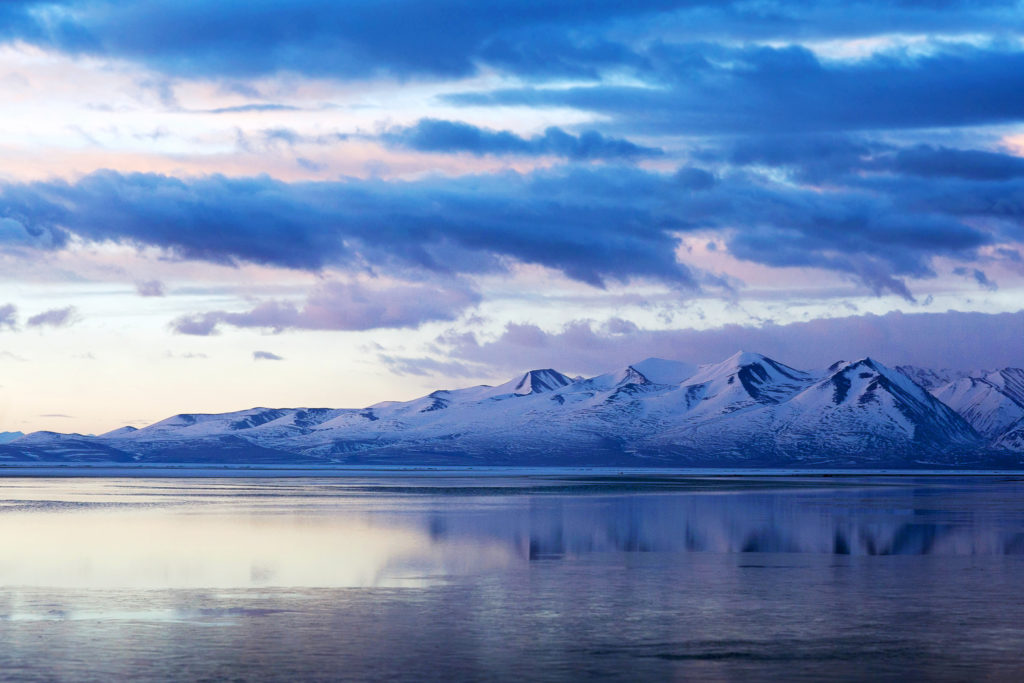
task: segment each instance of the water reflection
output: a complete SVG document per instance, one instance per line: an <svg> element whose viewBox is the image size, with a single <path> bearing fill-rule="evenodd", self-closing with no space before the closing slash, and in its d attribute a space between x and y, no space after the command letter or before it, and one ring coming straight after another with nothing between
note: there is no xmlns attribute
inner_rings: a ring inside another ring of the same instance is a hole
<svg viewBox="0 0 1024 683"><path fill-rule="evenodd" d="M835 482L814 479L751 481L657 478L624 486L623 480L584 480L549 477L467 481L337 480L243 481L44 480L8 482L0 490L0 585L93 588L201 588L421 586L459 576L505 571L540 561L571 560L598 553L800 553L850 555L1007 555L1024 553L1024 490L1016 479L850 480Z"/></svg>

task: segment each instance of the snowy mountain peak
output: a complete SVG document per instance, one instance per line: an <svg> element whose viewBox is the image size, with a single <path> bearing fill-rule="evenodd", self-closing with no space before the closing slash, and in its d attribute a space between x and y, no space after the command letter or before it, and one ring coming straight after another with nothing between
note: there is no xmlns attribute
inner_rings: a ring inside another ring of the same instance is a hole
<svg viewBox="0 0 1024 683"><path fill-rule="evenodd" d="M654 383L637 369L634 366L630 365L621 374L621 378L615 383L619 385L630 384L646 385Z"/></svg>
<svg viewBox="0 0 1024 683"><path fill-rule="evenodd" d="M917 398L922 400L928 393L925 389L905 374L870 357L865 357L861 359L842 364L837 372L850 373L854 372L863 373L872 373L883 378L888 382L904 391L911 393Z"/></svg>
<svg viewBox="0 0 1024 683"><path fill-rule="evenodd" d="M695 365L685 362L651 357L630 365L629 368L639 373L651 383L667 385L678 385L694 375L697 369Z"/></svg>
<svg viewBox="0 0 1024 683"><path fill-rule="evenodd" d="M483 396L491 398L497 398L505 396L524 396L549 392L571 384L573 380L569 377L555 370L549 368L528 371L520 377L498 386L487 389Z"/></svg>
<svg viewBox="0 0 1024 683"><path fill-rule="evenodd" d="M828 411L849 421L853 424L862 422L871 415L873 436L905 434L918 447L937 451L958 444L967 447L981 444L980 437L967 421L904 374L868 357L845 365L820 384L831 394L833 407Z"/></svg>
<svg viewBox="0 0 1024 683"><path fill-rule="evenodd" d="M576 379L588 387L604 390L631 385L645 386L652 385L669 385L678 386L694 375L697 369L694 364L679 361L651 357L616 371L588 379Z"/></svg>
<svg viewBox="0 0 1024 683"><path fill-rule="evenodd" d="M917 402L928 402L933 399L924 389L904 374L893 369L869 357L842 364L828 381L835 387L834 403L841 403L852 397L861 402L867 402L880 391L900 394Z"/></svg>
<svg viewBox="0 0 1024 683"><path fill-rule="evenodd" d="M739 350L730 357L721 363L738 367L742 367L748 365L761 363L769 359L764 355L754 352Z"/></svg>
<svg viewBox="0 0 1024 683"><path fill-rule="evenodd" d="M859 368L865 368L872 371L888 370L888 367L868 356L857 360L840 363L838 368L843 370Z"/></svg>
<svg viewBox="0 0 1024 683"><path fill-rule="evenodd" d="M513 393L520 395L536 394L552 391L572 383L571 378L559 372L549 368L550 369L534 370L528 371L520 380Z"/></svg>
<svg viewBox="0 0 1024 683"><path fill-rule="evenodd" d="M700 367L698 371L686 381L687 386L701 387L702 401L714 401L722 404L720 409L729 413L749 401L757 403L777 403L786 399L807 386L815 378L808 373L792 368L760 354L741 351L719 363Z"/></svg>
<svg viewBox="0 0 1024 683"><path fill-rule="evenodd" d="M100 436L104 438L117 438L137 432L139 430L132 426L126 426L101 434Z"/></svg>
<svg viewBox="0 0 1024 683"><path fill-rule="evenodd" d="M196 414L182 413L164 419L146 428L149 429L160 427L180 427L193 425L197 423L202 416Z"/></svg>
<svg viewBox="0 0 1024 683"><path fill-rule="evenodd" d="M710 378L733 375L744 369L756 367L764 369L765 371L791 377L807 377L808 373L794 369L759 353L740 351L723 361L713 364L700 366L694 377L699 376L706 379Z"/></svg>

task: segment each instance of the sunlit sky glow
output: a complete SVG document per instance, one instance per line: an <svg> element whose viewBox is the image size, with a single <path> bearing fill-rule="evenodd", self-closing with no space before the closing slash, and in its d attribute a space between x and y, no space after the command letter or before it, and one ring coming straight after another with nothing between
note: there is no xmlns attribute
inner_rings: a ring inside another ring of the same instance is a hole
<svg viewBox="0 0 1024 683"><path fill-rule="evenodd" d="M1018 1L858 2L650 2L537 3L517 1L263 2L16 0L0 6L0 430L106 431L127 424L140 426L179 412L228 411L260 405L353 407L481 382L495 383L533 366L591 375L652 355L709 363L745 346L806 369L854 355L873 355L885 362L968 368L1024 364L1024 7Z"/></svg>

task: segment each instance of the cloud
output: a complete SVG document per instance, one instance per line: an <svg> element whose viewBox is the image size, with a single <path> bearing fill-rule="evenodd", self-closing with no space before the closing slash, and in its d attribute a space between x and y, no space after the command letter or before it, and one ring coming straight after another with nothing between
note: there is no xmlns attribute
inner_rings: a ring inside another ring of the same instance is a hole
<svg viewBox="0 0 1024 683"><path fill-rule="evenodd" d="M967 150L921 144L897 151L888 158L883 157L879 165L893 172L929 178L942 177L955 177L971 180L1007 180L1024 177L1024 158L1007 154L971 149Z"/></svg>
<svg viewBox="0 0 1024 683"><path fill-rule="evenodd" d="M917 144L901 146L855 135L839 134L780 136L746 136L721 149L701 151L699 155L707 162L723 161L740 166L765 166L788 169L801 182L815 183L851 180L850 174L887 174L936 180L955 179L978 181L1005 181L1024 177L1024 158L1005 153L978 149L963 149L931 144Z"/></svg>
<svg viewBox="0 0 1024 683"><path fill-rule="evenodd" d="M67 240L67 234L60 230L48 230L26 225L20 221L10 217L0 217L0 247L10 250L12 248L35 248L48 249L64 247Z"/></svg>
<svg viewBox="0 0 1024 683"><path fill-rule="evenodd" d="M13 330L17 329L17 308L14 304L8 303L9 304L0 305L0 330L6 329L9 330Z"/></svg>
<svg viewBox="0 0 1024 683"><path fill-rule="evenodd" d="M999 288L996 283L990 280L985 272L977 268L958 267L953 270L954 274L970 278L983 288L989 291L995 291Z"/></svg>
<svg viewBox="0 0 1024 683"><path fill-rule="evenodd" d="M482 92L461 92L445 97L449 103L476 106L570 107L614 118L632 131L680 135L765 134L911 129L1010 123L1024 118L1024 100L1016 74L1024 70L1024 51L1001 44L975 45L937 43L920 55L904 51L882 52L860 60L824 60L802 45L733 47L718 44L696 43L652 46L647 56L649 66L639 72L640 85L586 84L561 88L531 86Z"/></svg>
<svg viewBox="0 0 1024 683"><path fill-rule="evenodd" d="M271 352L267 351L253 351L253 359L256 361L265 360L280 361L285 359L283 357Z"/></svg>
<svg viewBox="0 0 1024 683"><path fill-rule="evenodd" d="M151 280L149 281L144 281L136 282L136 289L139 296L146 297L161 297L166 296L166 289L164 284L158 280Z"/></svg>
<svg viewBox="0 0 1024 683"><path fill-rule="evenodd" d="M297 0L256 3L228 0L212 4L195 0L158 0L127 5L109 0L31 0L0 3L0 39L23 42L76 55L93 55L133 61L174 76L246 78L281 72L332 78L449 78L470 76L485 67L523 76L586 76L642 65L653 60L641 47L689 40L733 43L868 36L880 33L912 35L935 32L957 35L1002 32L1019 25L1019 6L1011 0L945 0L941 2L827 1L810 4L793 0L638 0L628 3L606 0L583 3L543 3L512 0L472 3L456 0L399 0L390 3L352 2L341 6L329 0Z"/></svg>
<svg viewBox="0 0 1024 683"><path fill-rule="evenodd" d="M240 129L236 129L235 137L238 148L247 152L257 153L261 151L277 148L282 146L291 148L300 145L310 145L325 146L332 145L348 140L351 136L341 132L310 134L305 134L288 127L279 126L248 133Z"/></svg>
<svg viewBox="0 0 1024 683"><path fill-rule="evenodd" d="M295 162L302 168L308 171L315 172L320 172L327 169L328 165L323 163L317 162L305 157L296 157Z"/></svg>
<svg viewBox="0 0 1024 683"><path fill-rule="evenodd" d="M215 311L178 318L171 323L172 329L181 334L204 336L216 334L220 325L248 328L262 328L280 332L288 329L353 331L380 328L412 328L426 322L455 320L464 310L480 302L480 295L465 287L443 287L433 283L410 283L386 286L369 286L357 283L325 282L312 292L301 307L286 301L267 301L246 312Z"/></svg>
<svg viewBox="0 0 1024 683"><path fill-rule="evenodd" d="M183 258L225 263L246 262L312 270L333 266L411 267L441 273L494 271L504 268L499 256L554 268L575 279L601 286L606 279L653 278L689 287L695 283L687 268L676 262L673 252L677 240L670 231L685 228L685 219L666 210L667 188L657 175L611 167L600 173L562 171L524 175L513 173L404 181L362 180L286 183L265 177L181 179L154 174L121 174L111 171L94 172L73 183L57 180L0 186L0 213L16 214L35 231L54 235L64 244L72 233L86 240L108 240L163 247Z"/></svg>
<svg viewBox="0 0 1024 683"><path fill-rule="evenodd" d="M208 336L217 334L217 326L220 321L219 317L221 313L182 316L171 321L171 328L176 332L180 334L199 336Z"/></svg>
<svg viewBox="0 0 1024 683"><path fill-rule="evenodd" d="M73 306L56 309L50 309L35 315L28 318L26 324L29 327L65 327L74 324L78 319L77 309Z"/></svg>
<svg viewBox="0 0 1024 683"><path fill-rule="evenodd" d="M557 127L548 127L542 135L525 138L508 131L498 131L482 128L467 123L423 118L413 126L392 128L380 136L387 144L419 151L444 153L465 152L480 156L487 155L557 156L576 161L607 159L627 159L658 156L664 153L659 149L640 146L627 140L606 137L595 131L587 131L575 136Z"/></svg>
<svg viewBox="0 0 1024 683"><path fill-rule="evenodd" d="M206 353L192 352L176 353L169 350L165 352L164 357L171 359L183 359L187 360L202 359L206 359L209 357Z"/></svg>
<svg viewBox="0 0 1024 683"><path fill-rule="evenodd" d="M206 113L219 114L231 114L261 112L279 112L302 111L301 107L276 103L251 103L251 104L223 107L206 110Z"/></svg>
<svg viewBox="0 0 1024 683"><path fill-rule="evenodd" d="M418 0L405 0L385 6L370 2L349 3L343 8L327 0L298 0L257 4L229 1L210 6L193 0L153 2L127 7L109 0L69 1L70 9L56 9L49 3L24 2L6 11L8 23L0 35L72 53L110 56L138 61L165 72L179 75L244 77L284 71L316 76L350 77L435 75L462 76L474 73L481 48L497 30L555 22L573 26L580 21L595 21L666 6L667 2L638 2L628 9L604 1L585 7L548 7L505 0L477 5L451 0L429 3Z"/></svg>
<svg viewBox="0 0 1024 683"><path fill-rule="evenodd" d="M661 281L679 289L697 289L699 279L712 282L676 260L679 235L693 230L718 231L729 252L740 259L775 267L811 267L841 272L878 293L892 292L911 299L905 277L934 277L931 261L937 255L970 262L981 246L1019 242L1024 221L1024 178L991 181L835 172L827 189L742 171L717 173L692 165L671 173L609 165L560 167L521 174L512 172L407 181L357 180L286 183L265 177L227 178L222 176L182 179L153 174L92 173L73 184L58 180L0 185L0 209L39 233L162 247L182 258L229 264L248 262L316 271L329 267L365 270L404 276L411 270L442 278L504 270L510 261L543 265L594 286L640 278Z"/></svg>
<svg viewBox="0 0 1024 683"><path fill-rule="evenodd" d="M438 376L455 378L478 377L486 373L486 369L478 365L470 365L456 361L446 361L428 357L405 357L386 354L378 354L378 360L383 364L394 374L401 376Z"/></svg>
<svg viewBox="0 0 1024 683"><path fill-rule="evenodd" d="M606 325L588 320L577 320L552 333L531 324L509 324L496 339L482 339L472 333L448 333L437 341L451 362L483 365L498 373L515 372L531 368L554 367L569 373L598 374L653 356L703 363L718 362L738 349L756 351L801 369L823 368L835 361L872 356L888 364L909 364L938 368L981 369L1024 365L1019 341L1024 337L1024 310L1013 313L991 314L967 312L869 314L788 324L752 326L731 325L705 330L635 330L616 334Z"/></svg>

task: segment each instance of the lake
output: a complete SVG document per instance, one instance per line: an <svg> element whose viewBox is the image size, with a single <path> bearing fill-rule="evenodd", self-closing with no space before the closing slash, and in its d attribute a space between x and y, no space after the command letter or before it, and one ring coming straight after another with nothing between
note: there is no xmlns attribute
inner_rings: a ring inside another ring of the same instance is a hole
<svg viewBox="0 0 1024 683"><path fill-rule="evenodd" d="M385 473L338 477L250 478L0 478L0 676L5 680L320 680L815 679L1024 679L1024 476L726 476L688 473Z"/></svg>

